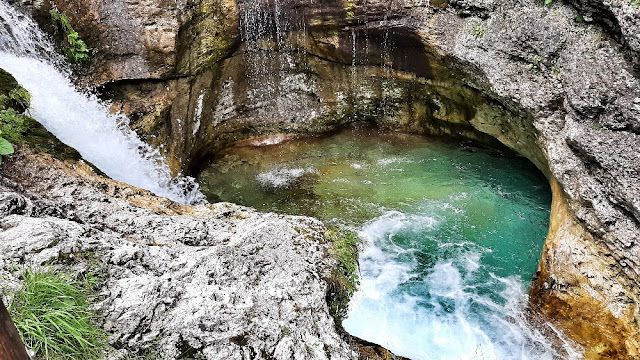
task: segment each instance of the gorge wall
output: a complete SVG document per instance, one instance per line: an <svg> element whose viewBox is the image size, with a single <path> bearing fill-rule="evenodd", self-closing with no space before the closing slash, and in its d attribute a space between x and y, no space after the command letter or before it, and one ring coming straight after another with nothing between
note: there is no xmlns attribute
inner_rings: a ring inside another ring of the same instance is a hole
<svg viewBox="0 0 640 360"><path fill-rule="evenodd" d="M473 139L496 146L500 143L518 151L538 166L551 181L554 196L550 231L532 292L532 303L584 347L588 358L640 358L640 243L640 76L640 6L628 0L579 0L547 5L533 1L466 0L446 2L413 0L377 1L248 1L217 0L145 1L65 0L41 1L15 0L32 10L46 27L48 8L53 4L68 15L89 46L97 49L95 58L80 73L79 83L92 85L113 103L113 110L128 113L139 132L152 144L161 145L174 171L190 173L210 154L235 141L279 133L310 135L326 133L353 122L366 122L414 133L441 134Z"/></svg>

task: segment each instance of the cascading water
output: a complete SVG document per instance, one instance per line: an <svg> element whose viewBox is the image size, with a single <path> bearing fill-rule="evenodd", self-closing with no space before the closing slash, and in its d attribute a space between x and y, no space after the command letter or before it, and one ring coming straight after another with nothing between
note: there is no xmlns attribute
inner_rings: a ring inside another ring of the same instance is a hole
<svg viewBox="0 0 640 360"><path fill-rule="evenodd" d="M30 112L31 116L39 122L64 143L74 148L86 159L112 178L150 191L178 202L190 204L204 201L204 196L200 193L198 185L191 179L184 177L172 178L170 171L163 158L157 150L140 140L128 125L128 119L124 116L110 114L105 106L96 98L78 91L72 83L67 72L60 69L61 59L54 51L53 45L30 18L4 2L0 0L0 67L12 74L21 85L30 92L32 98Z"/></svg>
<svg viewBox="0 0 640 360"><path fill-rule="evenodd" d="M268 1L262 0L240 0L238 4L240 23L240 33L244 51L246 79L249 85L247 96L251 105L256 108L266 108L280 116L286 116L287 102L292 102L287 93L292 86L306 85L300 78L299 58L304 57L304 52L300 45L306 43L306 24L304 20L304 9L282 9L288 3L283 0ZM294 32L296 36L289 36Z"/></svg>

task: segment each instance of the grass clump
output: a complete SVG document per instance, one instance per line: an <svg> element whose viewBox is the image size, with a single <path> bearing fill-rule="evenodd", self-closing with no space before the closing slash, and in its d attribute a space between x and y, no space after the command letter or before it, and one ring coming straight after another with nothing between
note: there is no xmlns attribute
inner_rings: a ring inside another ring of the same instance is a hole
<svg viewBox="0 0 640 360"><path fill-rule="evenodd" d="M331 254L338 262L336 269L332 273L329 283L329 290L327 296L330 313L334 318L339 329L342 327L342 320L347 314L349 300L355 292L360 284L359 277L358 247L361 242L360 238L355 232L348 230L335 227L330 227L325 234L325 239L331 243Z"/></svg>
<svg viewBox="0 0 640 360"><path fill-rule="evenodd" d="M106 333L96 326L96 314L89 309L89 301L98 279L92 275L88 275L79 280L74 278L70 275L50 269L36 271L28 269L22 273L23 287L15 295L8 309L21 336L26 346L37 353L36 359L81 359L92 360L101 358L105 349Z"/></svg>
<svg viewBox="0 0 640 360"><path fill-rule="evenodd" d="M63 48L68 61L73 64L79 64L89 60L89 49L84 41L80 39L79 35L72 26L69 19L65 14L60 12L56 9L51 9L50 14L52 23L56 31L61 30L66 37L66 46Z"/></svg>

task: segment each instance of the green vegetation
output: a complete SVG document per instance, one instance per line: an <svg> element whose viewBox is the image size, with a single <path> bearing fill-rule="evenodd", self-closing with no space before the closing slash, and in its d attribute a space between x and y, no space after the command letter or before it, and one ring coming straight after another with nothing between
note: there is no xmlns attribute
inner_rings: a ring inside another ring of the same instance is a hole
<svg viewBox="0 0 640 360"><path fill-rule="evenodd" d="M11 74L0 68L0 109L6 109L11 108L19 112L24 112L29 107L31 99L30 95L26 89L22 88Z"/></svg>
<svg viewBox="0 0 640 360"><path fill-rule="evenodd" d="M34 120L23 114L19 114L13 109L0 109L0 135L7 140L15 144L21 142L24 135L34 123Z"/></svg>
<svg viewBox="0 0 640 360"><path fill-rule="evenodd" d="M99 280L95 275L89 274L79 279L75 279L72 274L67 274L51 269L37 270L27 269L22 273L23 287L15 295L8 309L25 344L29 348L37 352L37 359L82 359L89 360L102 358L105 347L106 334L96 326L96 314L89 309L89 301L96 285Z"/></svg>
<svg viewBox="0 0 640 360"><path fill-rule="evenodd" d="M332 243L331 254L338 262L338 265L331 277L329 284L328 301L330 313L334 318L338 327L342 327L342 320L346 315L348 308L348 303L351 297L355 292L360 284L359 278L358 247L361 241L360 237L353 231L332 227L325 232L325 239Z"/></svg>
<svg viewBox="0 0 640 360"><path fill-rule="evenodd" d="M530 70L537 73L538 72L541 70L541 65L542 59L540 56L536 55L537 56L534 56L533 62L528 65L529 70Z"/></svg>
<svg viewBox="0 0 640 360"><path fill-rule="evenodd" d="M79 64L88 60L89 60L89 50L84 41L80 39L79 35L73 28L68 18L64 13L60 13L57 9L52 9L50 12L52 23L56 31L61 30L64 34L66 36L67 44L64 48L65 55L70 63Z"/></svg>
<svg viewBox="0 0 640 360"><path fill-rule="evenodd" d="M0 165L2 161L1 155L7 155L13 153L14 149L11 143L17 143L23 140L23 135L36 122L28 116L21 113L25 111L29 108L31 99L29 93L17 83L17 81L6 71L0 69L0 137Z"/></svg>
<svg viewBox="0 0 640 360"><path fill-rule="evenodd" d="M472 34L477 38L481 38L483 37L486 30L481 24L478 24L474 26L472 30Z"/></svg>
<svg viewBox="0 0 640 360"><path fill-rule="evenodd" d="M0 137L0 155L6 155L12 154L14 151L14 149L10 142L5 139ZM0 156L0 165L2 162L2 157Z"/></svg>
<svg viewBox="0 0 640 360"><path fill-rule="evenodd" d="M347 18L351 19L352 18L355 16L355 11L356 7L353 1L354 0L345 0L344 3L344 8Z"/></svg>
<svg viewBox="0 0 640 360"><path fill-rule="evenodd" d="M15 107L25 109L29 107L31 98L27 90L16 84L16 86L10 90L5 94L0 94L0 107L4 108Z"/></svg>

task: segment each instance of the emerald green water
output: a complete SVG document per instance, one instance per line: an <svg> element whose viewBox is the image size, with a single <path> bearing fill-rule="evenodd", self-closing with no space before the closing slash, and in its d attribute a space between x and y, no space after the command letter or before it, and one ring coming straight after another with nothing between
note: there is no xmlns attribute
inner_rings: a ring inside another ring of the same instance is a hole
<svg viewBox="0 0 640 360"><path fill-rule="evenodd" d="M345 329L354 335L387 347L398 354L415 359L502 359L554 358L554 352L549 342L529 324L524 313L528 283L536 270L548 228L550 193L546 180L532 164L520 157L488 153L472 146L464 146L416 136L361 130L344 132L330 138L298 140L262 147L237 147L228 149L197 178L205 194L212 200L230 201L268 211L311 216L357 229L368 241L360 255L362 284L352 301L348 317L344 322Z"/></svg>

